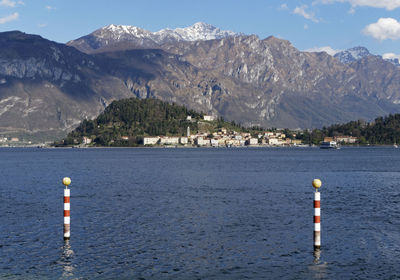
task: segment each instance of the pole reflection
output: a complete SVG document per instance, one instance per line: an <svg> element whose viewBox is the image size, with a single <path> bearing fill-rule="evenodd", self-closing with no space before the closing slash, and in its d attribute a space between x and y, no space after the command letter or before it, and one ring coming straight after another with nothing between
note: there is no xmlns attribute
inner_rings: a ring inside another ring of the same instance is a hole
<svg viewBox="0 0 400 280"><path fill-rule="evenodd" d="M328 275L328 270L327 272L328 267L327 263L322 261L321 260L321 250L319 249L315 249L313 254L314 256L314 264L309 267L312 275L311 279L326 279Z"/></svg>
<svg viewBox="0 0 400 280"><path fill-rule="evenodd" d="M313 254L314 256L314 262L315 264L319 264L320 262L321 254L321 250L319 249L315 249Z"/></svg>
<svg viewBox="0 0 400 280"><path fill-rule="evenodd" d="M65 277L72 277L74 269L72 261L73 261L74 251L73 251L69 240L65 240L64 243L61 260L61 263L63 267L63 272L62 276Z"/></svg>

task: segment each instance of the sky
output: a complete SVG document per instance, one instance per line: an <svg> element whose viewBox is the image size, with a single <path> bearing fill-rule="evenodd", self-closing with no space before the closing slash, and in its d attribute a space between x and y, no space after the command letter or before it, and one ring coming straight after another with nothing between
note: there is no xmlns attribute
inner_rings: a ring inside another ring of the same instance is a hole
<svg viewBox="0 0 400 280"><path fill-rule="evenodd" d="M389 58L400 57L400 0L305 0L301 1L293 0L282 1L270 0L55 0L0 0L0 32L13 30L17 30L32 34L37 34L47 39L62 43L81 37L109 24L116 24L137 26L154 32L166 28L186 27L198 22L208 23L223 30L229 30L246 34L256 34L262 39L272 36L288 40L300 51L317 51L324 50L331 54L339 51L358 46L364 46L372 53Z"/></svg>

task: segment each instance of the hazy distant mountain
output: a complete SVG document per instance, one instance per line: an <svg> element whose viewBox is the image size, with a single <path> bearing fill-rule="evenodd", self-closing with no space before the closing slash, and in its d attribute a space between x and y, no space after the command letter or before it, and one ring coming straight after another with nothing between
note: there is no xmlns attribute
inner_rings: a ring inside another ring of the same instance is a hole
<svg viewBox="0 0 400 280"><path fill-rule="evenodd" d="M334 57L338 58L341 62L346 64L357 61L358 60L371 55L367 48L363 47L356 47L341 51L335 54Z"/></svg>
<svg viewBox="0 0 400 280"><path fill-rule="evenodd" d="M163 29L157 32L151 32L141 28L133 26L117 25L112 24L97 30L90 34L69 42L67 44L76 48L84 52L90 53L97 50L98 51L104 49L109 50L128 43L139 48L154 48L166 43L172 43L182 41L193 41L219 39L234 36L239 36L240 34L230 31L223 31L211 25L200 22L186 28L167 29Z"/></svg>
<svg viewBox="0 0 400 280"><path fill-rule="evenodd" d="M339 59L342 63L348 64L359 60L365 57L369 56L373 56L374 55L370 53L367 48L363 47L355 47L342 51L338 52L333 56ZM384 58L384 60L389 62L396 66L400 66L399 60L396 58L391 59L389 58ZM383 57L377 56L381 58Z"/></svg>
<svg viewBox="0 0 400 280"><path fill-rule="evenodd" d="M394 65L398 67L400 67L400 63L398 58L385 58L386 61L390 62Z"/></svg>
<svg viewBox="0 0 400 280"><path fill-rule="evenodd" d="M311 53L298 51L289 41L271 37L262 40L257 37L222 32L210 27L220 38L190 41L186 38L204 38L213 32L181 31L180 40L150 41L158 47L146 49L145 44L151 37L143 30L130 30L138 36L142 34L141 41L126 41L117 48L100 48L97 54L85 54L71 47L49 41L37 36L14 32L0 33L0 133L18 132L64 134L85 118L92 118L102 111L112 100L135 96L139 98L157 98L164 101L177 103L200 112L217 115L244 125L257 125L268 127L309 128L360 119L370 120L378 116L400 112L400 69L379 56L369 55L363 50L349 52L354 59L346 64L325 53ZM111 26L105 34L118 37Z"/></svg>

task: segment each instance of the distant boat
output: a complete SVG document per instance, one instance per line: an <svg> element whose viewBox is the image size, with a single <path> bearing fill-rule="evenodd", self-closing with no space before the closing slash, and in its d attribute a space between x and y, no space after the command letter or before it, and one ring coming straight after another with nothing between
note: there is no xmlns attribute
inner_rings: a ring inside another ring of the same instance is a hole
<svg viewBox="0 0 400 280"><path fill-rule="evenodd" d="M320 146L321 149L338 149L340 148L336 141L328 141L326 142L322 142Z"/></svg>
<svg viewBox="0 0 400 280"><path fill-rule="evenodd" d="M395 142L393 146L394 148L398 148L398 146Z"/></svg>

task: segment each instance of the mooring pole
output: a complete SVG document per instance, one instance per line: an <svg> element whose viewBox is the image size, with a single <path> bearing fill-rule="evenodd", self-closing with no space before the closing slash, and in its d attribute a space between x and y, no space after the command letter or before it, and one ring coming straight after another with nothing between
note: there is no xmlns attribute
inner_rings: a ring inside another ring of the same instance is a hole
<svg viewBox="0 0 400 280"><path fill-rule="evenodd" d="M313 187L315 188L314 197L314 250L319 250L321 247L321 218L320 197L320 193L318 190L321 186L321 180L315 178L312 182Z"/></svg>
<svg viewBox="0 0 400 280"><path fill-rule="evenodd" d="M70 189L68 189L69 184L70 186L71 180L69 177L65 177L62 181L65 187L64 192L64 240L69 240L70 238Z"/></svg>

